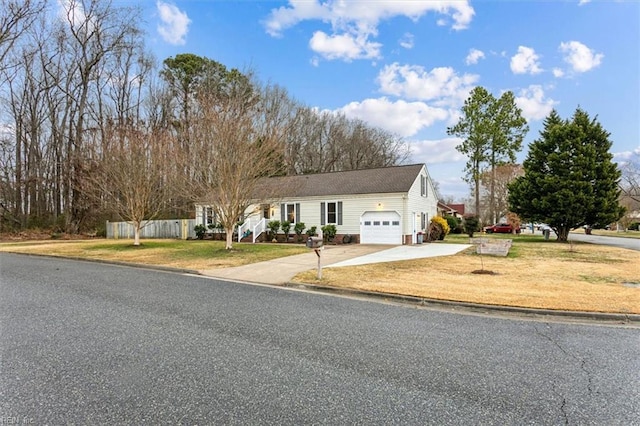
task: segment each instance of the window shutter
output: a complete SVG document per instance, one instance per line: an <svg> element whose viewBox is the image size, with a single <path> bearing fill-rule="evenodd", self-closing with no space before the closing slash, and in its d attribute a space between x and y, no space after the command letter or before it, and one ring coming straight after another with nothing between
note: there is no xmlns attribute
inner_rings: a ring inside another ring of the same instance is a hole
<svg viewBox="0 0 640 426"><path fill-rule="evenodd" d="M424 196L425 194L425 181L423 176L421 174L420 178L421 186L421 196Z"/></svg>
<svg viewBox="0 0 640 426"><path fill-rule="evenodd" d="M428 179L426 175L424 178L425 185L424 183L424 187L425 186L424 192L424 196L427 197L428 195Z"/></svg>
<svg viewBox="0 0 640 426"><path fill-rule="evenodd" d="M286 219L286 205L281 203L280 208L281 223L285 221Z"/></svg>
<svg viewBox="0 0 640 426"><path fill-rule="evenodd" d="M340 200L338 203L337 201L337 219L338 225L342 225L342 210L343 204Z"/></svg>
<svg viewBox="0 0 640 426"><path fill-rule="evenodd" d="M300 223L300 203L296 203L295 206L295 211L296 209L295 216L296 220L295 218L296 223Z"/></svg>
<svg viewBox="0 0 640 426"><path fill-rule="evenodd" d="M321 220L320 221L321 226L325 225L325 213L326 215L325 208L325 204L326 203L322 202L320 204L320 216Z"/></svg>

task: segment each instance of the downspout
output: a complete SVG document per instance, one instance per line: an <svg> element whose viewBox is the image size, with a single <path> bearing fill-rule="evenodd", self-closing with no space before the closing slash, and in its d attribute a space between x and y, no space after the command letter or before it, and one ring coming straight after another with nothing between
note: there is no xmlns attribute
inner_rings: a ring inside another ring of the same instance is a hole
<svg viewBox="0 0 640 426"><path fill-rule="evenodd" d="M405 223L408 218L407 214L408 208L408 198L406 194L403 194L402 197L403 201L402 224L402 245L406 244L405 234L405 230L406 226ZM414 237L414 235L413 234L412 237L412 241ZM412 226L415 227L415 224Z"/></svg>

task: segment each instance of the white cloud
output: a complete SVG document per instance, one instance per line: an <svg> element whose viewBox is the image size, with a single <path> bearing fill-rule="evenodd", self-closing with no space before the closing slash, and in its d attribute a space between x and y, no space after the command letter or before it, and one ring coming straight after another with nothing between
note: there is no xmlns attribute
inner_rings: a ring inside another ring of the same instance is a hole
<svg viewBox="0 0 640 426"><path fill-rule="evenodd" d="M518 53L511 58L510 66L513 73L518 74L537 74L542 72L539 61L539 55L536 54L534 49L524 46L518 46Z"/></svg>
<svg viewBox="0 0 640 426"><path fill-rule="evenodd" d="M467 0L415 1L379 0L374 2L331 0L320 2L320 0L290 0L288 5L272 10L264 23L267 33L275 37L281 36L285 30L307 20L320 21L331 24L332 34L329 35L322 31L316 31L309 44L311 48L325 58L349 60L360 58L378 57L381 44L372 43L369 39L377 36L377 27L381 21L397 17L406 17L415 21L428 12L440 13L452 19L451 27L456 30L468 28L475 12ZM345 43L360 46L360 53L356 55L350 53L345 55L345 50L352 51L345 47ZM314 48L321 48L320 52ZM372 56L375 50L377 55Z"/></svg>
<svg viewBox="0 0 640 426"><path fill-rule="evenodd" d="M552 70L554 77L559 78L563 77L564 76L564 72L562 69L558 68L555 68Z"/></svg>
<svg viewBox="0 0 640 426"><path fill-rule="evenodd" d="M624 164L630 161L636 162L640 162L640 145L632 151L628 151L613 153L614 162L615 161L619 163Z"/></svg>
<svg viewBox="0 0 640 426"><path fill-rule="evenodd" d="M439 140L426 140L410 141L410 148L413 161L428 164L437 164L463 161L467 158L456 150L456 146L462 143L462 139L458 138L447 138Z"/></svg>
<svg viewBox="0 0 640 426"><path fill-rule="evenodd" d="M399 42L400 46L406 49L412 49L414 46L414 38L413 34L407 33L405 33L403 37Z"/></svg>
<svg viewBox="0 0 640 426"><path fill-rule="evenodd" d="M535 120L540 120L546 117L557 103L557 101L545 97L544 91L542 87L538 85L531 85L526 89L521 90L519 95L515 99L516 104L522 111L523 115L528 121Z"/></svg>
<svg viewBox="0 0 640 426"><path fill-rule="evenodd" d="M335 35L330 36L321 31L317 31L313 35L309 43L311 49L326 59L341 59L348 62L355 59L365 59L370 58L375 59L380 58L380 44L367 41L366 37L349 34Z"/></svg>
<svg viewBox="0 0 640 426"><path fill-rule="evenodd" d="M594 53L596 52L585 45L577 41L571 41L569 42L562 42L559 47L560 51L565 54L564 59L568 64L570 64L574 72L578 72L580 73L588 71L600 65L604 55L600 53Z"/></svg>
<svg viewBox="0 0 640 426"><path fill-rule="evenodd" d="M579 0L579 1L578 5L580 6L584 5L588 3L590 3L591 0Z"/></svg>
<svg viewBox="0 0 640 426"><path fill-rule="evenodd" d="M86 24L89 31L93 31L94 27L92 19L87 22L87 17L82 3L71 0L58 0L59 14L60 18L66 23L70 22L73 27L77 29Z"/></svg>
<svg viewBox="0 0 640 426"><path fill-rule="evenodd" d="M458 108L463 103L479 79L478 75L470 74L458 75L451 67L440 67L427 71L423 67L415 65L401 65L396 62L383 68L380 72L377 79L382 93L395 96L426 101L433 101L435 105Z"/></svg>
<svg viewBox="0 0 640 426"><path fill-rule="evenodd" d="M422 102L407 102L403 100L393 102L384 97L377 99L367 99L361 102L352 102L348 104L336 111L341 113L350 118L357 118L404 137L409 137L414 135L422 129L431 125L437 121L442 121L447 119L450 113L446 110L441 108L432 107Z"/></svg>
<svg viewBox="0 0 640 426"><path fill-rule="evenodd" d="M166 2L158 1L156 4L160 18L160 22L157 27L158 32L166 42L175 45L184 45L186 41L186 36L191 22L186 13L182 11L174 5Z"/></svg>
<svg viewBox="0 0 640 426"><path fill-rule="evenodd" d="M484 59L485 57L485 53L480 50L473 48L471 48L467 56L465 61L467 65L476 64L477 64L480 59Z"/></svg>

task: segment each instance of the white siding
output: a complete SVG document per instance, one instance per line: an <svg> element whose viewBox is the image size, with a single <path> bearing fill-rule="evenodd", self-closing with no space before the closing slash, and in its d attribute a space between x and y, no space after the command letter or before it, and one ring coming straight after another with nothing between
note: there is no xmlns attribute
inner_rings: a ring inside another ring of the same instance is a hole
<svg viewBox="0 0 640 426"><path fill-rule="evenodd" d="M420 213L426 213L428 216L427 221L437 214L437 199L435 195L435 188L431 179L425 167L424 166L419 176L417 176L415 181L408 193L406 215L403 219L405 226L402 232L406 235L412 235L412 242L416 242L415 232L422 231L422 229L418 229L420 226ZM421 180L423 176L427 179L427 197L421 196ZM417 220L416 226L414 230L414 220Z"/></svg>
<svg viewBox="0 0 640 426"><path fill-rule="evenodd" d="M321 224L320 207L322 202L342 202L342 225L336 225L338 234L360 234L360 219L365 212L382 211L393 211L400 214L401 220L402 234L412 236L412 241L416 243L416 234L420 230L420 213L426 213L429 219L437 214L437 201L433 184L424 165L419 176L417 176L408 193L394 193L349 195L318 197L291 198L271 202L273 213L272 220L280 220L280 204L300 203L300 221L304 223L307 229L315 225L320 230ZM251 205L245 212L247 219L253 223L260 220L262 213L259 205ZM427 188L427 197L423 196L421 192L421 178L426 178ZM196 206L196 222L200 223L202 219L202 206Z"/></svg>
<svg viewBox="0 0 640 426"><path fill-rule="evenodd" d="M321 226L320 207L322 202L343 202L343 208L342 225L336 225L338 234L360 234L360 218L363 213L367 211L376 211L380 210L397 211L402 217L403 211L403 201L402 194L366 194L364 195L350 195L330 197L319 197L295 198L287 199L285 203L300 203L300 221L305 223L307 229L315 225L319 231ZM275 211L275 220L279 220L280 216L280 202L274 203Z"/></svg>

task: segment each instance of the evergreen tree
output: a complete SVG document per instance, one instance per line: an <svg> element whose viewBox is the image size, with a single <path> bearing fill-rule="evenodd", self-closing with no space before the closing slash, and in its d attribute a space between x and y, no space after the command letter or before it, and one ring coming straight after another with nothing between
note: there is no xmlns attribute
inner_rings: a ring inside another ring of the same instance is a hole
<svg viewBox="0 0 640 426"><path fill-rule="evenodd" d="M594 119L590 119L587 113L578 108L575 112L571 120L562 120L554 109L546 119L539 138L531 144L527 157L523 164L525 174L514 181L509 187L509 199L510 209L524 219L531 221L548 223L557 235L559 241L567 241L569 231L585 225L594 226L603 226L619 219L624 211L618 204L620 171L612 160L610 134Z"/></svg>
<svg viewBox="0 0 640 426"><path fill-rule="evenodd" d="M495 190L496 168L501 165L515 162L515 154L521 150L523 138L528 131L528 127L520 109L515 103L515 99L512 92L505 92L498 100L483 87L478 86L474 88L462 108L462 116L454 126L447 129L448 134L463 138L463 142L455 148L468 158L465 169L467 182L473 185L475 194L475 213L480 216L480 182L483 172L489 170L489 207L491 220L496 222L496 203Z"/></svg>

